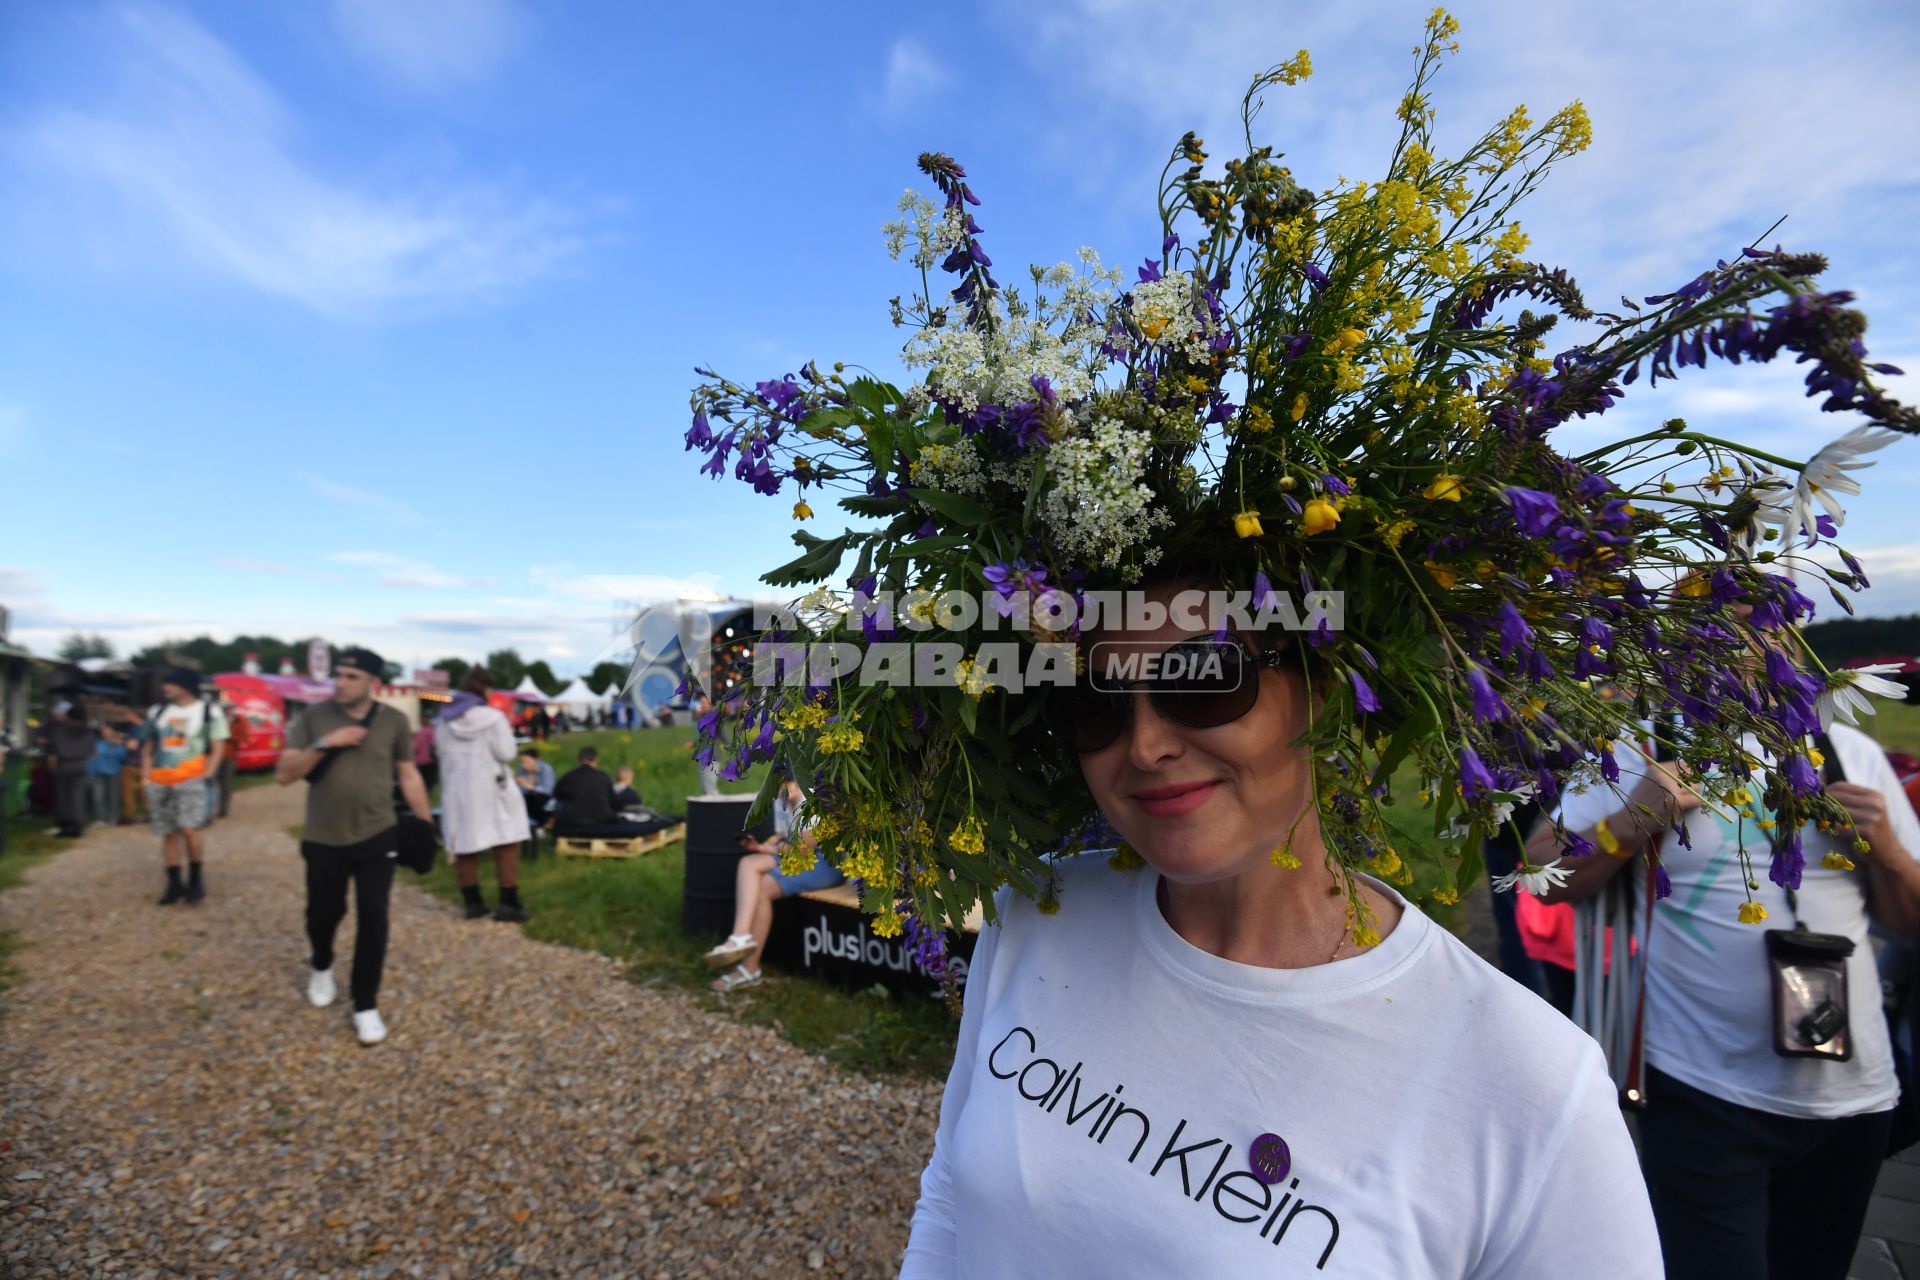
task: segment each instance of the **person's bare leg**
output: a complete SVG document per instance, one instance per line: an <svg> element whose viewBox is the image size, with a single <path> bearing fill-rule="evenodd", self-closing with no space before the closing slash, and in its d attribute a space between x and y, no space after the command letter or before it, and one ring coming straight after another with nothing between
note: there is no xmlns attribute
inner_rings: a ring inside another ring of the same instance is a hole
<svg viewBox="0 0 1920 1280"><path fill-rule="evenodd" d="M753 909L751 933L754 939L754 948L741 964L749 971L756 973L760 970L761 957L766 947L772 921L774 902L783 895L778 883L769 875L762 877Z"/></svg>
<svg viewBox="0 0 1920 1280"><path fill-rule="evenodd" d="M501 891L517 889L518 869L521 847L517 844L504 844L494 849L498 884Z"/></svg>
<svg viewBox="0 0 1920 1280"><path fill-rule="evenodd" d="M163 855L166 866L177 869L184 867L186 842L184 832L172 832L163 837Z"/></svg>
<svg viewBox="0 0 1920 1280"><path fill-rule="evenodd" d="M455 867L458 884L463 889L478 888L478 854L466 854L455 856Z"/></svg>
<svg viewBox="0 0 1920 1280"><path fill-rule="evenodd" d="M731 932L736 936L754 933L753 924L759 908L760 884L775 867L776 858L765 854L753 854L740 859L736 871L736 912Z"/></svg>

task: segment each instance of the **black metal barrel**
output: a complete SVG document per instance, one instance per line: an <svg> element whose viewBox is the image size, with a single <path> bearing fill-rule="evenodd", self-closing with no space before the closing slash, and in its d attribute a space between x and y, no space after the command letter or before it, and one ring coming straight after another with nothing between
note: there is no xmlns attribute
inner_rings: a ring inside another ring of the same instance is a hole
<svg viewBox="0 0 1920 1280"><path fill-rule="evenodd" d="M746 853L739 847L738 836L749 833L762 840L773 833L770 816L750 829L745 823L754 796L749 795L695 796L687 797L683 905L683 929L687 934L729 933L734 915L735 878L738 861Z"/></svg>

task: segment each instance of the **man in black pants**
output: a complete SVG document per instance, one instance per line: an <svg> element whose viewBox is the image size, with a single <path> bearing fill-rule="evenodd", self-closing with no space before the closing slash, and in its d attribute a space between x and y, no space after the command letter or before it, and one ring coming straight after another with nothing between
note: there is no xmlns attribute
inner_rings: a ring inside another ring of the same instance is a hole
<svg viewBox="0 0 1920 1280"><path fill-rule="evenodd" d="M580 749L578 766L560 778L555 786L554 799L556 805L555 834L563 837L620 839L646 834L646 827L641 823L619 820L614 783L597 765L598 753L594 747Z"/></svg>
<svg viewBox="0 0 1920 1280"><path fill-rule="evenodd" d="M393 792L396 781L411 813L425 821L432 821L427 793L412 755L410 730L404 714L372 699L385 670L380 656L366 649L351 649L335 660L335 699L312 706L290 726L275 777L282 785L308 779L307 817L301 852L306 865L308 934L313 948L308 1000L318 1008L332 1004L338 993L333 971L333 936L345 913L348 882L354 883L357 926L350 985L355 1031L363 1046L379 1043L388 1034L376 1006L388 935L388 903L398 852Z"/></svg>

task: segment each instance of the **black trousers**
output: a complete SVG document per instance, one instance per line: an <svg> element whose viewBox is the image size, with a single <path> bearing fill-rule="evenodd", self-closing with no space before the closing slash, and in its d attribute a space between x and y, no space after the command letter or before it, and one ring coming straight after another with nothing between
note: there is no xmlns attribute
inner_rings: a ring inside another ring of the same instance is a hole
<svg viewBox="0 0 1920 1280"><path fill-rule="evenodd" d="M1867 1208L1885 1153L1891 1110L1835 1119L1784 1117L1726 1102L1648 1068L1648 1106L1639 1119L1642 1159L1669 1280L1845 1280L1861 1232Z"/></svg>
<svg viewBox="0 0 1920 1280"><path fill-rule="evenodd" d="M357 926L349 988L355 1013L376 1008L389 932L389 897L395 873L397 841L394 829L378 836L351 846L329 846L303 840L300 850L306 865L307 901L306 919L314 969L330 969L334 962L333 937L345 914L348 883L354 886Z"/></svg>
<svg viewBox="0 0 1920 1280"><path fill-rule="evenodd" d="M56 811L59 828L62 833L78 833L84 831L88 818L87 775L83 764L79 769L59 768L55 774Z"/></svg>

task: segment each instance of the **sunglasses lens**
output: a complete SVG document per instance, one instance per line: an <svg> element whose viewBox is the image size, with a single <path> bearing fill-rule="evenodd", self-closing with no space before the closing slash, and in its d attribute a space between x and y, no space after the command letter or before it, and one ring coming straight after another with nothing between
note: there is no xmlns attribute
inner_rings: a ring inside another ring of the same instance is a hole
<svg viewBox="0 0 1920 1280"><path fill-rule="evenodd" d="M1054 709L1050 717L1056 732L1077 753L1088 754L1101 750L1117 739L1125 726L1128 713L1128 694L1122 690L1103 690L1084 685L1054 690L1050 696L1050 704Z"/></svg>
<svg viewBox="0 0 1920 1280"><path fill-rule="evenodd" d="M1184 661L1182 676L1153 689L1154 707L1171 720L1188 727L1205 728L1226 724L1247 714L1258 697L1258 671L1247 659L1247 652L1239 643L1207 640L1174 645L1169 651L1180 650Z"/></svg>

